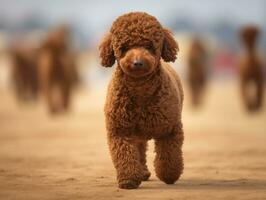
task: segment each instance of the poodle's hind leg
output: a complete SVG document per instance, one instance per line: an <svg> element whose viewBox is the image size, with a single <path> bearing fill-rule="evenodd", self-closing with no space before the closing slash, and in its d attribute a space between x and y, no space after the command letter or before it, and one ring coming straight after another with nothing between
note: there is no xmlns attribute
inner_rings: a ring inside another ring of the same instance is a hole
<svg viewBox="0 0 266 200"><path fill-rule="evenodd" d="M261 76L259 77L257 77L256 82L256 106L255 106L257 110L261 108L262 107L264 92L264 86L263 77Z"/></svg>
<svg viewBox="0 0 266 200"><path fill-rule="evenodd" d="M167 184L174 184L179 178L183 171L183 162L182 151L183 135L183 131L181 126L175 128L172 134L164 138L156 139L155 142L155 147L156 155L154 163L155 169L156 174L159 179Z"/></svg>
<svg viewBox="0 0 266 200"><path fill-rule="evenodd" d="M249 111L252 111L253 107L252 99L250 97L249 92L250 94L249 89L249 82L250 82L248 78L243 77L241 81L241 93L245 108Z"/></svg>
<svg viewBox="0 0 266 200"><path fill-rule="evenodd" d="M125 189L133 189L138 188L138 187L141 183L143 177L142 174L142 166L140 162L140 156L138 148L136 142L133 141L125 137L116 136L112 135L111 137L110 134L108 138L109 140L109 146L113 162L115 167L117 171L117 177L118 183L120 188Z"/></svg>
<svg viewBox="0 0 266 200"><path fill-rule="evenodd" d="M146 164L146 157L147 145L147 141L142 141L144 142L140 142L138 145L138 148L140 156L140 162L142 165L143 170L142 171L143 175L142 179L143 181L147 181L149 178L151 174L148 169L147 165Z"/></svg>

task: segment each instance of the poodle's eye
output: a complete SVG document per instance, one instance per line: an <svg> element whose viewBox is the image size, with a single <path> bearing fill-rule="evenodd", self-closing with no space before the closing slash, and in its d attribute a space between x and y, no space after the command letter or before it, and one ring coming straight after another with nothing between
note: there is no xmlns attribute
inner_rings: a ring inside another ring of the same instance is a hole
<svg viewBox="0 0 266 200"><path fill-rule="evenodd" d="M147 45L146 49L153 54L155 53L155 51L152 45Z"/></svg>
<svg viewBox="0 0 266 200"><path fill-rule="evenodd" d="M126 47L121 47L120 51L121 51L122 54L127 53L125 52L129 49Z"/></svg>

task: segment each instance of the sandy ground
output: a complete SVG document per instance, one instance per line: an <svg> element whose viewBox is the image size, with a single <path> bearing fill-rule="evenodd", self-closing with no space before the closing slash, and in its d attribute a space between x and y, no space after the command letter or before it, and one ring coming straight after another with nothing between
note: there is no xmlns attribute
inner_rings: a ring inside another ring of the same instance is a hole
<svg viewBox="0 0 266 200"><path fill-rule="evenodd" d="M249 116L243 109L239 101L239 91L235 84L229 82L225 86L218 83L212 83L208 92L207 100L202 108L196 111L191 109L186 102L183 119L185 130L185 140L184 147L185 169L182 178L174 185L166 185L158 180L155 176L152 161L154 157L153 142L149 143L148 163L152 176L150 181L142 183L138 190L122 190L117 188L114 169L110 159L106 141L103 113L104 92L95 92L83 89L77 92L72 111L69 115L51 117L46 113L45 108L41 103L34 105L19 106L11 94L4 90L0 90L0 200L61 199L173 199L262 199L266 199L266 110Z"/></svg>

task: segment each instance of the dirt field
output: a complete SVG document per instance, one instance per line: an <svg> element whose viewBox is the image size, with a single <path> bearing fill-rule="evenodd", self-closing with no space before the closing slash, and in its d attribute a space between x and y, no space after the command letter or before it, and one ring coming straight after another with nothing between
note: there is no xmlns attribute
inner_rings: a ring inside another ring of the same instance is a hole
<svg viewBox="0 0 266 200"><path fill-rule="evenodd" d="M46 112L42 104L19 106L11 94L4 90L0 90L0 200L63 199L158 199L241 199L266 199L266 109L259 113L252 115L245 113L239 101L239 92L237 87L231 83L222 86L218 83L212 83L209 89L206 104L200 110L194 111L186 103L183 116L185 131L184 156L185 160L185 169L182 178L174 185L166 185L158 180L154 173L152 162L154 157L152 140L149 145L148 160L149 168L153 174L150 181L142 183L139 189L130 191L118 189L115 178L115 172L109 156L105 134L103 112L104 92L95 92L83 89L77 92L71 114L62 116L50 117Z"/></svg>

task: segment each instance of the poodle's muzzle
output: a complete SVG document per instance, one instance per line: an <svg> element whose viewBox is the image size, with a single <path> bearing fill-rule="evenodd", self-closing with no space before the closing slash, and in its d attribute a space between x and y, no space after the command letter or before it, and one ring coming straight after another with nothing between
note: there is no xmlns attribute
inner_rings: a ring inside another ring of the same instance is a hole
<svg viewBox="0 0 266 200"><path fill-rule="evenodd" d="M139 48L132 48L123 53L123 57L119 59L119 63L124 73L125 73L130 76L135 77L141 77L149 74L153 72L156 67L156 57L151 51L147 49L142 47L137 47Z"/></svg>

